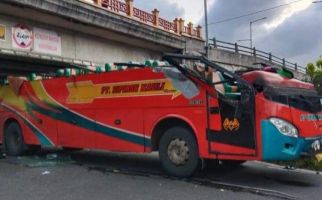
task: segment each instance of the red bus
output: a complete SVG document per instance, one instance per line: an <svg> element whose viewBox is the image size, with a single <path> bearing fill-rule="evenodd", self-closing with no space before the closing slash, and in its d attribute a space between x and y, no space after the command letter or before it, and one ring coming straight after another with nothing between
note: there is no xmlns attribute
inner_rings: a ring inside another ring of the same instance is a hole
<svg viewBox="0 0 322 200"><path fill-rule="evenodd" d="M88 74L84 73L75 75L31 81L9 78L9 84L0 86L0 139L8 155L17 156L22 154L31 146L97 149L118 152L128 152L147 153L158 151L162 165L168 174L180 177L189 177L197 170L201 160L212 159L240 163L250 160L296 160L304 153L319 153L322 135L322 98L314 89L313 85L296 80L291 77L286 77L284 69L271 70L257 69L245 71L232 72L202 57L197 56L169 55L164 56L168 63L162 66L150 67L137 64L127 64L125 68L115 71Z"/></svg>

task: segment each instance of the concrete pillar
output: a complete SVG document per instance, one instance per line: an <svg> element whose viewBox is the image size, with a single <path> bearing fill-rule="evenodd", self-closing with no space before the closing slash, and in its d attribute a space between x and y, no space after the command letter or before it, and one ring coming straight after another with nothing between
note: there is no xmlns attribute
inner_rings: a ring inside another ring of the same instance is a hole
<svg viewBox="0 0 322 200"><path fill-rule="evenodd" d="M188 27L188 34L191 35L192 35L193 31L193 23L191 22L189 22Z"/></svg>
<svg viewBox="0 0 322 200"><path fill-rule="evenodd" d="M213 39L213 44L214 48L217 48L217 41L215 37Z"/></svg>
<svg viewBox="0 0 322 200"><path fill-rule="evenodd" d="M159 10L155 9L152 11L152 13L154 17L154 24L157 28L159 25L159 14L160 14Z"/></svg>
<svg viewBox="0 0 322 200"><path fill-rule="evenodd" d="M134 16L133 15L133 9L134 5L133 1L135 0L125 0L126 3L128 7L128 11L127 15L130 17Z"/></svg>
<svg viewBox="0 0 322 200"><path fill-rule="evenodd" d="M176 19L172 22L175 24L176 30L175 32L178 34L180 34L180 23L178 19L179 18L174 18Z"/></svg>
<svg viewBox="0 0 322 200"><path fill-rule="evenodd" d="M238 53L239 52L238 48L238 44L236 42L235 45L235 53Z"/></svg>
<svg viewBox="0 0 322 200"><path fill-rule="evenodd" d="M199 25L197 28L197 36L198 38L202 38L202 26Z"/></svg>
<svg viewBox="0 0 322 200"><path fill-rule="evenodd" d="M185 19L184 21L181 17L179 20L179 34L182 34L184 32L184 28L185 24L184 26L185 22Z"/></svg>
<svg viewBox="0 0 322 200"><path fill-rule="evenodd" d="M256 57L257 55L256 49L257 48L253 47L253 56Z"/></svg>

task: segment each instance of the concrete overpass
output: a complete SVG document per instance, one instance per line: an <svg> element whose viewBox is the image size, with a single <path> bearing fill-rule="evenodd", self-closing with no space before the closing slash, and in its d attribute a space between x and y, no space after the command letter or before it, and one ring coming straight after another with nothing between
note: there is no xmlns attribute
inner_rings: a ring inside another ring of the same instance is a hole
<svg viewBox="0 0 322 200"><path fill-rule="evenodd" d="M135 7L133 0L10 0L1 0L0 5L0 75L16 73L23 74L35 71L43 73L74 64L94 66L112 62L121 62L134 61L141 62L147 59L160 59L163 52L177 52L181 53L194 51L205 53L204 42L202 38L202 31L200 26L196 27L190 23L186 25L185 20L178 18L170 21L163 18L157 9L147 12ZM300 75L305 73L305 69L292 63L268 53L230 43L213 40L209 53L210 59L232 68L241 67L247 67L259 62L286 67Z"/></svg>
<svg viewBox="0 0 322 200"><path fill-rule="evenodd" d="M51 70L54 66L59 68L58 61L90 65L101 65L112 62L143 61L147 59L159 59L164 52L204 51L204 42L201 37L201 27L194 27L191 23L186 26L184 20L178 19L169 21L161 17L159 11L147 12L135 7L132 0L121 1L115 0L97 0L93 1L65 0L1 0L0 5L0 53L1 61L0 66L2 73L22 72ZM26 61L30 64L27 68L21 61ZM15 62L10 64L11 60Z"/></svg>

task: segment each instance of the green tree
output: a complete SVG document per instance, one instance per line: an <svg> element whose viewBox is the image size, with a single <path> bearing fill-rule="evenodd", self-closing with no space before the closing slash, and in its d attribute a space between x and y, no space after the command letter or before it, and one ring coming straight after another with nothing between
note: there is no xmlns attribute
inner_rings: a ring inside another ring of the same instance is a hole
<svg viewBox="0 0 322 200"><path fill-rule="evenodd" d="M307 70L307 74L310 78L310 81L314 84L317 90L321 95L322 93L322 58L315 63L316 64L310 63L307 66L306 72Z"/></svg>

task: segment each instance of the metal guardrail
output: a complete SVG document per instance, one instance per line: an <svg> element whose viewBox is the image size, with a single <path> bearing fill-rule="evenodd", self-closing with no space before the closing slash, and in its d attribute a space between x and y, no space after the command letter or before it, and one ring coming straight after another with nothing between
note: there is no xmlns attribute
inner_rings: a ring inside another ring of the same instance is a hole
<svg viewBox="0 0 322 200"><path fill-rule="evenodd" d="M257 50L254 46L253 50L252 48L240 45L237 43L231 43L218 40L215 39L217 38L214 38L210 40L210 46L216 48L230 51L244 55L251 56L265 60L275 65L281 66L294 71L306 74L306 68L302 66L297 65L297 63L293 63L288 61L284 58L280 58L270 53L259 50Z"/></svg>

